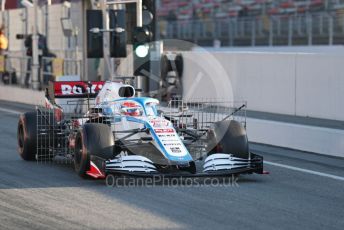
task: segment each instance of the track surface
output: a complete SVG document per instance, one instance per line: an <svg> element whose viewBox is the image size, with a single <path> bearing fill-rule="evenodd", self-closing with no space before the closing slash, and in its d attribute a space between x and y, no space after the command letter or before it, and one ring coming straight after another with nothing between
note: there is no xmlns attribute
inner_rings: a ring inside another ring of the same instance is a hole
<svg viewBox="0 0 344 230"><path fill-rule="evenodd" d="M128 186L106 187L104 181L86 180L81 179L74 173L71 165L41 164L21 160L16 150L16 128L18 116L14 111L25 111L29 106L13 105L0 101L0 229L164 229L324 229L344 229L344 181L270 165L266 165L266 170L270 171L270 175L248 175L240 177L237 186L226 186L222 184L215 186L205 183L188 187L184 185L172 186L160 183L155 186ZM259 145L250 146L268 161L334 175L344 178L344 159L333 158L295 151Z"/></svg>

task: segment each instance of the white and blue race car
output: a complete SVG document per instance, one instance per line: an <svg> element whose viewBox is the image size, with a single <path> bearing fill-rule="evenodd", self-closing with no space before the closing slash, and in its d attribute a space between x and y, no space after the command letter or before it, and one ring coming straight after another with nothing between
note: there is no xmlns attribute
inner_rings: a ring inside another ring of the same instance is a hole
<svg viewBox="0 0 344 230"><path fill-rule="evenodd" d="M117 82L53 82L46 93L46 99L45 108L37 107L36 112L28 112L21 115L18 124L18 145L19 153L24 160L52 160L61 156L73 160L75 171L82 177L104 178L108 175L120 175L147 176L156 175L179 176L230 176L234 174L251 173L263 173L263 158L249 151L245 127L239 122L233 119L231 114L223 116L216 120L214 116L209 116L213 107L208 105L207 110L201 112L206 116L200 117L200 104L190 110L185 102L173 113L166 108L164 112L158 111L157 107L159 103L158 99L143 97L135 97L135 90L132 86ZM205 126L200 126L200 119Z"/></svg>

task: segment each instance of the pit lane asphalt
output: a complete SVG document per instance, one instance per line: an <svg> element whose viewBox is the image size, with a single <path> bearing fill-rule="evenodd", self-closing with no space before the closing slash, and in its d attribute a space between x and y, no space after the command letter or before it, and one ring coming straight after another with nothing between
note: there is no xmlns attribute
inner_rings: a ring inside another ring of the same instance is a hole
<svg viewBox="0 0 344 230"><path fill-rule="evenodd" d="M34 107L25 105L0 102L0 107L14 112L0 110L0 229L190 229L344 229L344 182L342 181L270 165L266 165L266 170L270 171L270 175L247 175L239 177L238 186L212 186L208 184L195 185L191 188L184 185L170 186L166 184L159 184L155 186L128 186L106 187L104 181L86 180L79 178L69 164L41 164L21 160L16 149L16 131L18 115L14 111L25 111ZM344 159L334 158L291 150L253 144L251 147L255 152L264 156L265 160L344 177Z"/></svg>

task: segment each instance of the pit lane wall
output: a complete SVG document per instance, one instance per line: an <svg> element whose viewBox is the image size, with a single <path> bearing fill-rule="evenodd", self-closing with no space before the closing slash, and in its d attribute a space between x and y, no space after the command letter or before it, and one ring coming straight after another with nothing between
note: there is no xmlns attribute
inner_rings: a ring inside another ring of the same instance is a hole
<svg viewBox="0 0 344 230"><path fill-rule="evenodd" d="M240 101L247 100L249 110L268 112L281 114L302 116L344 121L344 74L343 63L344 57L343 53L277 52L213 52L205 54L203 51L183 52L184 62L183 87L185 95L195 98L227 98L231 96L231 100ZM279 122L249 118L247 128L249 140L255 142L330 155L344 157L344 130ZM227 90L223 90L225 83Z"/></svg>
<svg viewBox="0 0 344 230"><path fill-rule="evenodd" d="M340 129L327 128L282 122L259 119L249 118L247 120L247 132L249 141L259 143L288 148L338 157L344 157L344 130Z"/></svg>
<svg viewBox="0 0 344 230"><path fill-rule="evenodd" d="M184 66L183 83L184 95L190 94L189 89L193 90L192 97L199 98L207 97L208 98L218 97L223 98L228 98L228 90L233 92L232 99L237 101L246 100L250 110L300 116L311 117L344 121L344 104L342 100L344 97L344 54L332 53L295 53L253 52L214 52L208 53L196 51L198 52L183 52ZM223 88L223 84L226 84L226 89ZM224 69L219 71L219 66Z"/></svg>

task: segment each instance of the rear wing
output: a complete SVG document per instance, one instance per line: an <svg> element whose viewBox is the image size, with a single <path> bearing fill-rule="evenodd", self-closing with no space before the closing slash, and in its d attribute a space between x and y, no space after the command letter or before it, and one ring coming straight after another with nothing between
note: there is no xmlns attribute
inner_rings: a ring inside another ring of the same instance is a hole
<svg viewBox="0 0 344 230"><path fill-rule="evenodd" d="M88 81L90 82L82 81L56 81L54 82L49 82L49 85L46 91L46 96L51 102L55 102L55 99L62 98L60 99L77 98L95 98L105 83L105 81Z"/></svg>

